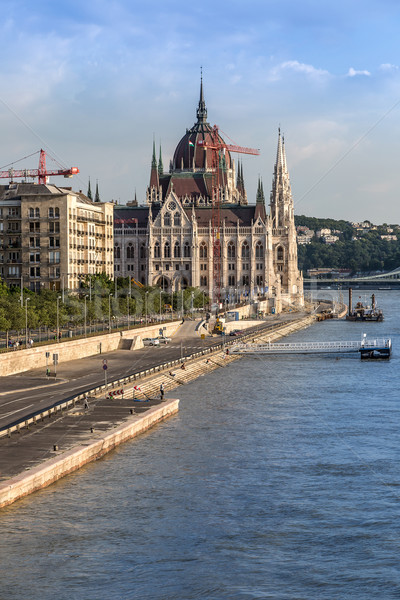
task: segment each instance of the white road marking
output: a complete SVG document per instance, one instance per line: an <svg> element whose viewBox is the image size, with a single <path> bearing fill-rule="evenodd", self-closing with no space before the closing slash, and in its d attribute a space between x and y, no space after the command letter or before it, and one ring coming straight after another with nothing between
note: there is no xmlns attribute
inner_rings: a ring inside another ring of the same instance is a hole
<svg viewBox="0 0 400 600"><path fill-rule="evenodd" d="M12 415L27 409L27 408L31 408L30 407L35 405L31 404L15 411L13 411L7 414L1 416L1 418L6 418Z"/></svg>

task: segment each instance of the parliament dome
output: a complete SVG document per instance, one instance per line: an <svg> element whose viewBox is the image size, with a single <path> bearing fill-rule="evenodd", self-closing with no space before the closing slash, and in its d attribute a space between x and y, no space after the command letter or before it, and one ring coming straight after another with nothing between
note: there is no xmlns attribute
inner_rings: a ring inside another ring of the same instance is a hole
<svg viewBox="0 0 400 600"><path fill-rule="evenodd" d="M204 99L203 90L203 84L201 80L199 104L197 110L197 121L191 129L187 130L185 135L180 140L175 150L172 163L172 171L203 171L212 167L212 150L201 145L203 142L212 143L214 137L213 128L207 121L207 111ZM225 154L225 168L228 169L232 168L232 163L230 153L226 149ZM225 143L221 136L218 133L218 138L220 142Z"/></svg>

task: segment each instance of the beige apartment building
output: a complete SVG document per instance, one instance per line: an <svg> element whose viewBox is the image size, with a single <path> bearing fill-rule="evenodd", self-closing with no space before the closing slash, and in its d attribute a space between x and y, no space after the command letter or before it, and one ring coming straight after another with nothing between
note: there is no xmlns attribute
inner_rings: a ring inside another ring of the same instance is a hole
<svg viewBox="0 0 400 600"><path fill-rule="evenodd" d="M93 202L80 192L50 184L20 183L11 183L0 187L0 260L1 278L6 284L26 287L38 293L41 289L66 290L78 290L81 277L89 274L104 273L113 278L114 273L113 258L113 203Z"/></svg>

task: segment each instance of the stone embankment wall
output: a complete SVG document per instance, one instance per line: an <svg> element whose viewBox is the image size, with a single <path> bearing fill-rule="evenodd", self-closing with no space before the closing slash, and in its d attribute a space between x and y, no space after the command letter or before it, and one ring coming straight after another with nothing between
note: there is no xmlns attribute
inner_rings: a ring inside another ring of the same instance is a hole
<svg viewBox="0 0 400 600"><path fill-rule="evenodd" d="M53 354L57 353L59 363L117 350L122 339L132 339L135 349L143 346L142 340L147 337L158 337L160 327L165 327L164 334L169 337L174 334L180 325L180 321L169 322L140 328L86 338L39 346L28 349L8 352L0 355L0 376L12 375L36 368L46 367L46 361L51 367ZM50 352L50 358L46 359L46 352Z"/></svg>
<svg viewBox="0 0 400 600"><path fill-rule="evenodd" d="M143 414L133 416L131 420L108 432L99 435L96 440L86 445L78 446L59 457L48 460L42 465L0 484L0 508L11 504L17 500L47 486L88 463L101 457L120 444L142 433L154 425L177 412L179 408L179 400L174 399L157 406L151 408Z"/></svg>
<svg viewBox="0 0 400 600"><path fill-rule="evenodd" d="M0 508L11 504L17 500L47 486L84 465L101 457L120 444L136 436L150 428L155 424L177 412L179 408L179 400L173 399L152 407L140 414L134 414L127 421L107 432L96 434L96 440L76 447L46 461L42 464L27 471L0 484ZM213 370L223 367L240 358L240 355L230 355L220 349L191 361L186 361L184 370L178 366L167 372L162 372L146 377L140 381L141 392L135 392L135 397L158 396L161 382L166 392L185 384ZM274 332L254 333L254 341L274 341L303 329L316 322L315 316L309 316L284 324ZM125 386L124 402L134 396L133 383ZM99 391L98 395L104 397L104 391ZM152 335L148 330L145 336Z"/></svg>

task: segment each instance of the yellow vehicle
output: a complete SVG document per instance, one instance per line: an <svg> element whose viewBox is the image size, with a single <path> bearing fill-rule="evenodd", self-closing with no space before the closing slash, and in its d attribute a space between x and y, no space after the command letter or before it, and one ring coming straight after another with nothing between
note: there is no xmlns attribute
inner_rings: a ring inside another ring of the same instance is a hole
<svg viewBox="0 0 400 600"><path fill-rule="evenodd" d="M223 330L224 324L218 317L213 328L213 333L217 333L222 334Z"/></svg>
<svg viewBox="0 0 400 600"><path fill-rule="evenodd" d="M141 283L137 281L133 278L131 278L131 282L135 285L141 288L144 288L144 285Z"/></svg>
<svg viewBox="0 0 400 600"><path fill-rule="evenodd" d="M164 307L165 311L172 311L172 306L169 304L165 304Z"/></svg>

